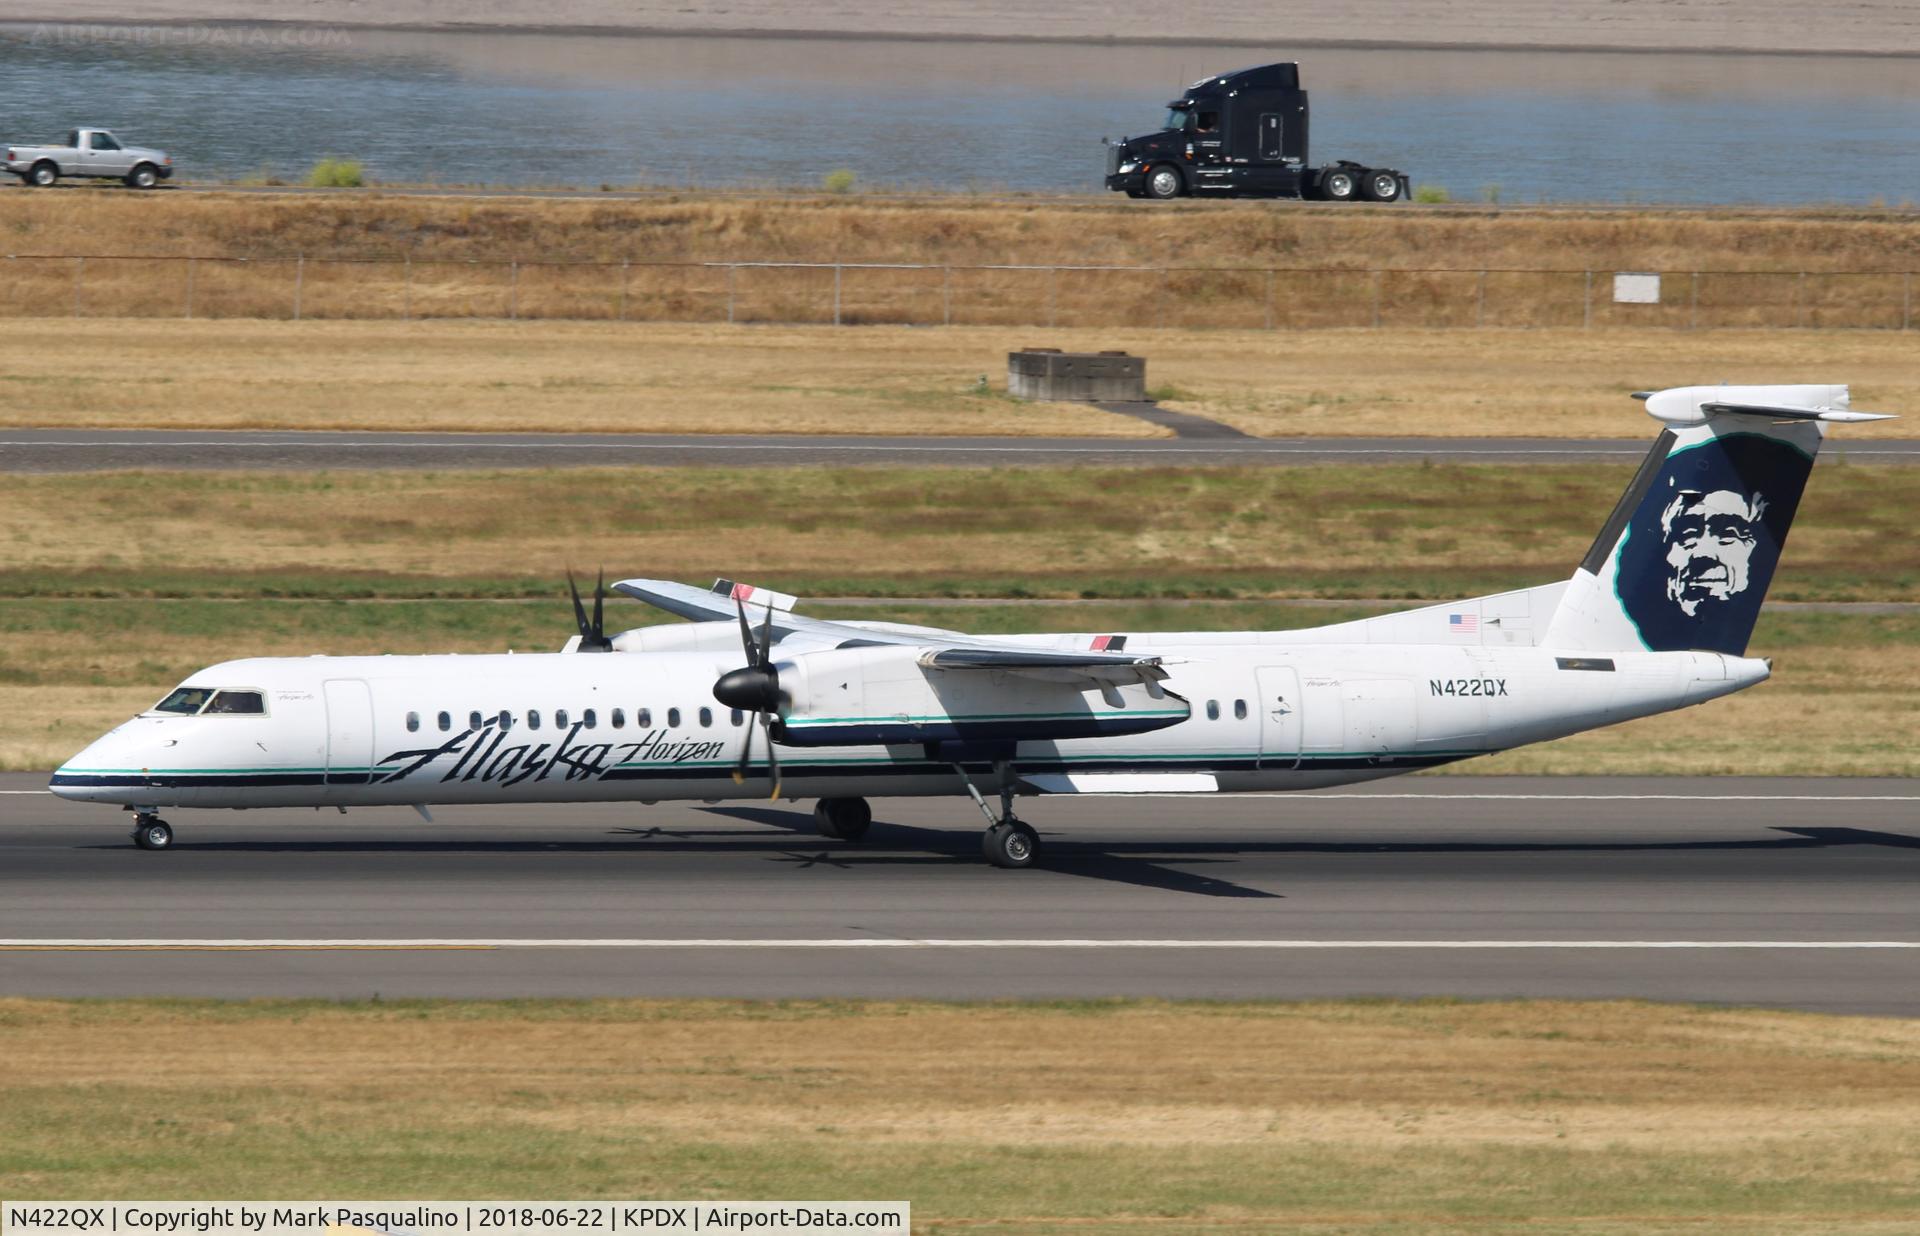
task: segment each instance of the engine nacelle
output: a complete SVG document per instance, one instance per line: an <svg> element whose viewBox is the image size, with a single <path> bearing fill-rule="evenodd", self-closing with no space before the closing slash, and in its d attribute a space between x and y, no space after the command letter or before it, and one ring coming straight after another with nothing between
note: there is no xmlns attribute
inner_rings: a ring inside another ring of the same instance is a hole
<svg viewBox="0 0 1920 1236"><path fill-rule="evenodd" d="M1105 685L1087 678L1065 678L1056 671L1045 677L1018 670L930 667L922 663L923 648L897 646L868 646L804 653L775 663L784 702L779 741L800 747L969 741L992 742L1109 737L1147 732L1177 724L1190 716L1189 702L1154 684Z"/></svg>

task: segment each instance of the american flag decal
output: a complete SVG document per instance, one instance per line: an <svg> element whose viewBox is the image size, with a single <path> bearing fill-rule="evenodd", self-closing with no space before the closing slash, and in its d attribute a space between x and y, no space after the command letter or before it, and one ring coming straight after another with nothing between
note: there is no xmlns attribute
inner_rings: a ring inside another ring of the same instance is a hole
<svg viewBox="0 0 1920 1236"><path fill-rule="evenodd" d="M1461 634L1477 634L1479 619L1478 614L1466 613L1449 613L1448 622L1450 632Z"/></svg>

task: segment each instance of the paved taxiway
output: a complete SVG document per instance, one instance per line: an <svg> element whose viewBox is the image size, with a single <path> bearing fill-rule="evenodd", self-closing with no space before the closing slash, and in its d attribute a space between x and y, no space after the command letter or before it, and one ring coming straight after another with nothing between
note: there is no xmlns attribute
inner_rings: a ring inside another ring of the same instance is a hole
<svg viewBox="0 0 1920 1236"><path fill-rule="evenodd" d="M589 466L763 466L832 465L1046 466L1051 465L1233 466L1345 462L1532 462L1633 461L1644 456L1650 439L1319 438L1309 439L1105 439L552 434L435 434L295 431L171 431L0 429L0 472L69 472L138 468L199 470L387 468L430 469ZM1920 463L1920 440L1876 440L1832 449L1822 456L1877 463Z"/></svg>
<svg viewBox="0 0 1920 1236"><path fill-rule="evenodd" d="M980 862L974 809L963 799L878 801L873 835L861 845L818 839L803 805L442 808L431 827L403 808L333 813L169 811L180 845L159 855L133 849L121 814L35 793L45 778L11 774L0 782L0 995L164 994L381 996L641 995L1023 997L1129 994L1208 997L1419 996L1640 997L1920 1014L1920 789L1908 781L1406 778L1324 797L1022 800L1048 847L1044 870L1002 873Z"/></svg>

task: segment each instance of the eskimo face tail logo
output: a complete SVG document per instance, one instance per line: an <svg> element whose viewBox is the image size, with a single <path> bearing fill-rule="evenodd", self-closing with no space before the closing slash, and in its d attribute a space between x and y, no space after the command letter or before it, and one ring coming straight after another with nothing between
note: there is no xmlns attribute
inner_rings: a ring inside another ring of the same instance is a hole
<svg viewBox="0 0 1920 1236"><path fill-rule="evenodd" d="M1699 616L1702 605L1724 601L1747 590L1752 580L1752 558L1756 543L1756 525L1767 507L1764 494L1743 495L1728 489L1706 493L1686 489L1675 496L1662 513L1660 524L1667 547L1666 561L1673 571L1667 582L1667 596L1690 618Z"/></svg>
<svg viewBox="0 0 1920 1236"><path fill-rule="evenodd" d="M1758 433L1736 433L1710 439L1669 455L1630 520L1618 552L1615 589L1626 614L1649 649L1744 653L1811 467L1811 457L1790 443Z"/></svg>

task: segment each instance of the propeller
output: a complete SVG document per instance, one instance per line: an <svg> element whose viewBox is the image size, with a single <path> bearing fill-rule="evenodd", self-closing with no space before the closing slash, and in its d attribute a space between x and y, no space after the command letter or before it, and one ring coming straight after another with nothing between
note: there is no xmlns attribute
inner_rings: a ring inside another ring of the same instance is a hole
<svg viewBox="0 0 1920 1236"><path fill-rule="evenodd" d="M743 601L736 597L736 608L743 646L749 665L720 676L713 688L713 696L727 707L752 712L766 740L768 771L773 783L770 798L780 797L781 781L778 758L773 745L773 726L778 719L778 710L787 700L780 687L778 672L771 659L773 606L768 604L760 633L757 640L747 617ZM744 783L752 762L753 728L750 724L733 777L736 784Z"/></svg>
<svg viewBox="0 0 1920 1236"><path fill-rule="evenodd" d="M576 652L612 652L612 642L605 636L603 622L603 603L605 596L603 569L597 573L591 622L585 609L571 569L567 569L567 577L575 618L580 637Z"/></svg>

